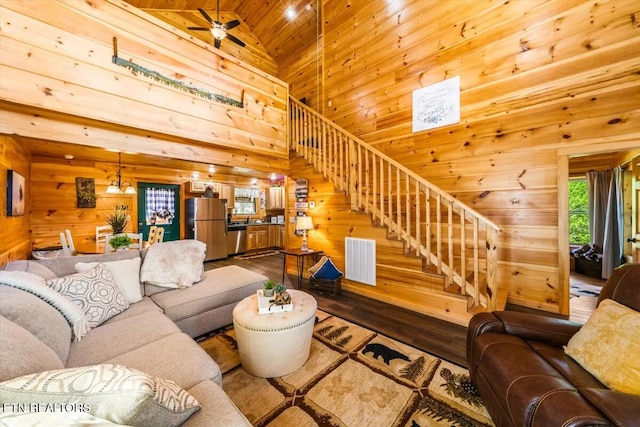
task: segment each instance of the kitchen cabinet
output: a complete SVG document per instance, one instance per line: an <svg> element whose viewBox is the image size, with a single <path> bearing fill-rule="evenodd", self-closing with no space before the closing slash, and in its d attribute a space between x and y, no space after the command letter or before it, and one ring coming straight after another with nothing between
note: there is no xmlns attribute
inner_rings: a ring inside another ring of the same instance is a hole
<svg viewBox="0 0 640 427"><path fill-rule="evenodd" d="M189 190L193 193L204 193L207 187L211 186L213 193L220 193L220 184L209 181L194 180L190 181L190 185Z"/></svg>
<svg viewBox="0 0 640 427"><path fill-rule="evenodd" d="M233 207L234 199L234 186L225 184L220 185L220 196L218 196L222 199L226 199L227 201L227 206L232 208Z"/></svg>
<svg viewBox="0 0 640 427"><path fill-rule="evenodd" d="M285 200L286 200L284 187L269 187L266 191L266 209L269 210L281 209L285 209Z"/></svg>
<svg viewBox="0 0 640 427"><path fill-rule="evenodd" d="M285 225L269 225L269 246L271 247L284 248L284 235Z"/></svg>
<svg viewBox="0 0 640 427"><path fill-rule="evenodd" d="M259 225L253 226L247 226L247 234L246 251L265 248L269 247L269 225Z"/></svg>

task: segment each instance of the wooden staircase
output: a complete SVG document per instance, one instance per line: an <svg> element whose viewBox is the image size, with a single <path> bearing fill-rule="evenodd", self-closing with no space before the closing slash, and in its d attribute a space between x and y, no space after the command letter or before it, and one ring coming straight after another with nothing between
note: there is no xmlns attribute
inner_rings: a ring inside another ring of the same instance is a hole
<svg viewBox="0 0 640 427"><path fill-rule="evenodd" d="M403 242L405 254L423 258L423 272L443 276L443 290L467 297L467 313L504 309L509 289L499 289L497 281L497 239L500 228L482 215L405 167L367 144L295 99L290 97L290 112L289 147L308 162L338 189L347 193L352 210L371 214L373 223L387 228L389 237Z"/></svg>

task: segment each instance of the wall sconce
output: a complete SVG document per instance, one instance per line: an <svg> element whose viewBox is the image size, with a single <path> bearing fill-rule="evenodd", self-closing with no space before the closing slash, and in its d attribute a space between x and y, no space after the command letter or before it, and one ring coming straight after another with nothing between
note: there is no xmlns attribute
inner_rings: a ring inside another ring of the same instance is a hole
<svg viewBox="0 0 640 427"><path fill-rule="evenodd" d="M119 159L118 157L118 162L117 183L114 179L111 183L107 188L106 191L107 194L136 194L136 190L129 181L121 182L121 152L118 153ZM123 190L123 186L127 187Z"/></svg>
<svg viewBox="0 0 640 427"><path fill-rule="evenodd" d="M314 228L312 218L309 216L297 216L296 219L296 230L300 230L303 232L302 251L312 251L312 249L309 249L307 245L307 230L311 230Z"/></svg>

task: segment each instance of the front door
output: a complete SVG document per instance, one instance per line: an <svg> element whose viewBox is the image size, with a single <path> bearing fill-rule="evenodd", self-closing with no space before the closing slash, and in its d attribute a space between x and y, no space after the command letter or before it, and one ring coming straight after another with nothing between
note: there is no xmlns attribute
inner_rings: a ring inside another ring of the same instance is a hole
<svg viewBox="0 0 640 427"><path fill-rule="evenodd" d="M164 228L164 241L180 240L180 217L179 213L180 191L180 186L168 184L146 183L138 182L138 232L143 233L143 239L148 241L149 230L152 225Z"/></svg>

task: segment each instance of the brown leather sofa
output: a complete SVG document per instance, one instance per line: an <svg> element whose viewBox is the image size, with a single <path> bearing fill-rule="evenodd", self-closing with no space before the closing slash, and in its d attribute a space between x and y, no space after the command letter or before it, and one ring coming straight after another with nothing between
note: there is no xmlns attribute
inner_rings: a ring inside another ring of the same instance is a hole
<svg viewBox="0 0 640 427"><path fill-rule="evenodd" d="M609 389L563 352L563 347L582 325L567 320L513 311L489 312L473 316L468 329L467 358L471 377L497 427L510 426L552 427L557 426L640 426L640 396L622 393ZM627 264L615 270L603 288L598 301L610 298L640 312L640 264Z"/></svg>

